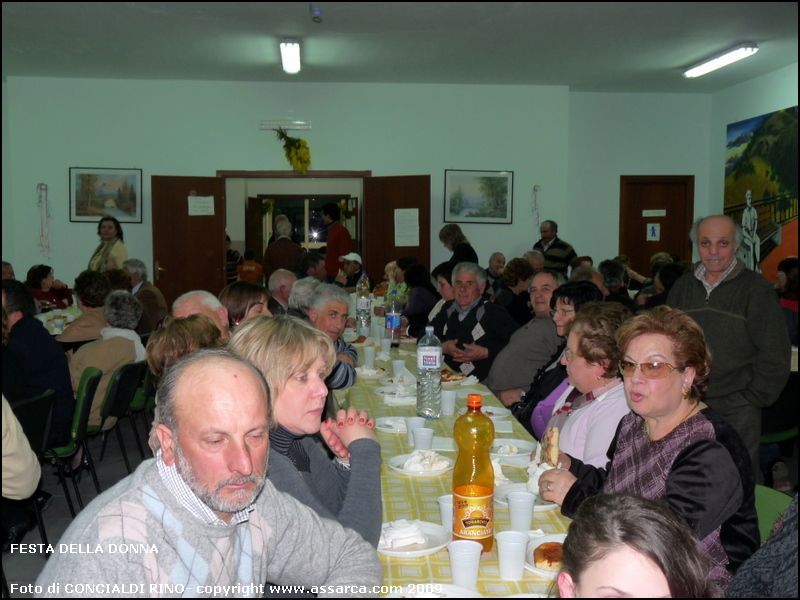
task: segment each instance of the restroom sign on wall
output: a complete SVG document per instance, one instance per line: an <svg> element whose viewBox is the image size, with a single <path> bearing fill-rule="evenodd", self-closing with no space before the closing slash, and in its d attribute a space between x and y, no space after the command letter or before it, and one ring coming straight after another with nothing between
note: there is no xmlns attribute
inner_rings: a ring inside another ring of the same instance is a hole
<svg viewBox="0 0 800 600"><path fill-rule="evenodd" d="M661 223L648 223L646 226L646 241L651 242L656 242L660 241L660 231Z"/></svg>

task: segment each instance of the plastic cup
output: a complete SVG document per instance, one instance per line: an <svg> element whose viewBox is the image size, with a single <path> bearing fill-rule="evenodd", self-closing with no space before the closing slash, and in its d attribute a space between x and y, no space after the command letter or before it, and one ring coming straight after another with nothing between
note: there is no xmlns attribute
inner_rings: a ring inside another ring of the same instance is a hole
<svg viewBox="0 0 800 600"><path fill-rule="evenodd" d="M422 417L413 416L415 417L405 417L407 430L408 442L411 447L414 447L414 443L413 430L419 428L424 427L425 423L425 419Z"/></svg>
<svg viewBox="0 0 800 600"><path fill-rule="evenodd" d="M477 581L482 549L482 545L476 541L466 540L457 540L449 543L448 547L453 584L466 589L477 590Z"/></svg>
<svg viewBox="0 0 800 600"><path fill-rule="evenodd" d="M374 346L366 346L363 348L364 360L364 366L369 369L374 368L374 363L376 355L376 350Z"/></svg>
<svg viewBox="0 0 800 600"><path fill-rule="evenodd" d="M426 427L417 427L412 431L412 435L415 449L420 450L429 450L431 449L434 430Z"/></svg>
<svg viewBox="0 0 800 600"><path fill-rule="evenodd" d="M523 577L525 556L529 539L528 534L516 531L504 531L496 534L495 538L497 543L499 562L500 579L512 581L521 580Z"/></svg>
<svg viewBox="0 0 800 600"><path fill-rule="evenodd" d="M526 532L530 530L535 500L536 496L530 492L524 491L515 491L508 494L507 498L511 527L511 531Z"/></svg>
<svg viewBox="0 0 800 600"><path fill-rule="evenodd" d="M444 416L449 416L454 414L455 410L456 392L452 390L442 390L441 395L441 414Z"/></svg>
<svg viewBox="0 0 800 600"><path fill-rule="evenodd" d="M392 360L393 376L394 374L395 383L397 383L398 378L404 373L406 369L406 365L405 360L402 359Z"/></svg>
<svg viewBox="0 0 800 600"><path fill-rule="evenodd" d="M381 352L388 355L390 354L391 344L391 339L387 338L382 338L380 344L381 342Z"/></svg>
<svg viewBox="0 0 800 600"><path fill-rule="evenodd" d="M452 493L447 495L438 496L438 501L440 509L440 516L442 525L452 536L453 514L453 497Z"/></svg>

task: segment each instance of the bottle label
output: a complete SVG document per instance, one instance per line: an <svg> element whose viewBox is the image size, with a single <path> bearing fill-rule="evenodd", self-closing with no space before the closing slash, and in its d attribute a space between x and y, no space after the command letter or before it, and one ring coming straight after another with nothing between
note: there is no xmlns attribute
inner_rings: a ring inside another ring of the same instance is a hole
<svg viewBox="0 0 800 600"><path fill-rule="evenodd" d="M359 296L357 302L357 310L364 310L369 311L371 303L369 296Z"/></svg>
<svg viewBox="0 0 800 600"><path fill-rule="evenodd" d="M480 486L459 486L453 492L454 502L453 534L461 538L476 540L487 538L493 536L493 494L491 489ZM471 495L475 492L482 494L489 491L488 495Z"/></svg>
<svg viewBox="0 0 800 600"><path fill-rule="evenodd" d="M391 330L400 328L401 320L401 315L398 313L387 313L385 317L385 329Z"/></svg>
<svg viewBox="0 0 800 600"><path fill-rule="evenodd" d="M442 361L442 351L441 347L431 346L419 347L417 353L417 366L419 370L426 370L441 369Z"/></svg>

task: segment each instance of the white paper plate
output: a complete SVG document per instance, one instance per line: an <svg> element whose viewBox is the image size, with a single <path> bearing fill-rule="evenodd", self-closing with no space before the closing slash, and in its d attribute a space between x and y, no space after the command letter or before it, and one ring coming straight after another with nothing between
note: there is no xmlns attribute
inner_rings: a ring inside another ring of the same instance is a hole
<svg viewBox="0 0 800 600"><path fill-rule="evenodd" d="M402 558L415 558L429 555L437 552L446 546L452 540L452 534L443 527L434 523L414 520L413 523L419 525L420 529L426 540L425 544L416 544L394 549L386 549L378 547L378 553L388 556Z"/></svg>
<svg viewBox="0 0 800 600"><path fill-rule="evenodd" d="M558 571L548 571L535 567L533 560L533 552L540 544L548 542L559 542L563 544L566 538L566 534L552 534L534 538L529 540L526 552L526 557L524 566L526 570L546 578L553 579L558 575Z"/></svg>
<svg viewBox="0 0 800 600"><path fill-rule="evenodd" d="M380 417L375 420L376 426L376 430L381 432L388 433L404 434L407 433L406 425L404 417Z"/></svg>
<svg viewBox="0 0 800 600"><path fill-rule="evenodd" d="M473 598L484 597L476 591L457 586L450 584L444 584L436 582L422 584L416 584L413 590L408 586L403 586L399 592L392 592L385 597L390 598L437 597L450 598Z"/></svg>
<svg viewBox="0 0 800 600"><path fill-rule="evenodd" d="M429 477L438 476L449 471L453 468L455 461L451 458L444 456L441 457L448 462L448 466L445 468L432 471L410 471L403 468L403 466L407 460L411 457L411 454L406 454L393 457L389 459L388 464L389 468L400 473L410 476L421 477Z"/></svg>
<svg viewBox="0 0 800 600"><path fill-rule="evenodd" d="M511 416L511 411L505 407L489 406L482 406L481 411L492 420L504 419ZM464 415L467 411L467 407L462 407L458 412L459 415ZM486 391L486 395L490 394Z"/></svg>
<svg viewBox="0 0 800 600"><path fill-rule="evenodd" d="M360 366L355 368L358 377L362 379L369 380L376 379L385 375L386 373L386 369L379 367L373 369L369 372L365 372L365 367Z"/></svg>
<svg viewBox="0 0 800 600"><path fill-rule="evenodd" d="M507 497L510 492L519 491L529 491L526 483L510 483L497 486L494 493L494 502L501 506L508 506ZM556 503L544 501L537 495L534 505L534 512L544 511L558 509L559 507Z"/></svg>
<svg viewBox="0 0 800 600"><path fill-rule="evenodd" d="M532 440L515 439L505 438L496 438L490 450L491 458L515 458L521 456L525 458L526 466L530 463L530 453L536 449L536 442ZM497 450L503 445L515 446L519 452L513 454L501 453Z"/></svg>
<svg viewBox="0 0 800 600"><path fill-rule="evenodd" d="M387 385L374 388L374 392L379 395L389 397L401 397L416 396L416 388L412 386L402 386L402 387L391 385Z"/></svg>

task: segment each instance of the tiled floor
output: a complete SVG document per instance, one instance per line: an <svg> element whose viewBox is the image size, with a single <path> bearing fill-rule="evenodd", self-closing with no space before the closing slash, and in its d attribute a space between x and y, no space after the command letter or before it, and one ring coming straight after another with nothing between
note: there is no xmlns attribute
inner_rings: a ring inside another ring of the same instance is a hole
<svg viewBox="0 0 800 600"><path fill-rule="evenodd" d="M34 596L32 586L45 564L45 555L40 552L26 553L15 552L2 554L2 563L4 571L12 592L12 597L22 598ZM44 479L43 489L53 494L53 500L44 514L44 521L50 544L56 545L72 519L54 468L46 464L43 468ZM101 487L104 491L128 474L127 473L116 438L113 434L109 439L105 459L99 462L101 438L92 439L90 446L96 465ZM142 461L133 439L129 423L125 422L121 425L129 459L133 470ZM97 496L89 473L85 472L81 478L79 487L85 505ZM793 457L785 457L793 487L797 485L798 468L797 445L794 445ZM41 542L38 531L34 529L27 534L23 540L23 544L37 544ZM68 486L75 502L71 482L67 481ZM138 421L139 435L142 436L142 424Z"/></svg>
<svg viewBox="0 0 800 600"><path fill-rule="evenodd" d="M2 554L2 566L13 597L33 597L32 586L45 564L45 556L36 546L31 553L12 552ZM53 495L53 499L43 516L47 536L50 544L55 546L72 520L67 504L54 467L48 464L42 466L43 478L42 488ZM116 437L113 433L108 440L106 454L103 461L99 461L102 439L98 437L90 441L90 448L96 467L101 488L103 492L128 475ZM128 456L133 470L142 460L134 442L129 422L126 420L121 426ZM86 470L82 475L78 485L85 505L97 496L90 473ZM34 528L22 540L22 544L40 544L41 540L38 529ZM76 511L79 511L71 481L66 480ZM143 434L141 417L137 422L140 439ZM149 458L149 451L145 445L145 452Z"/></svg>

